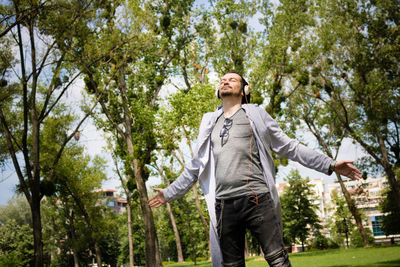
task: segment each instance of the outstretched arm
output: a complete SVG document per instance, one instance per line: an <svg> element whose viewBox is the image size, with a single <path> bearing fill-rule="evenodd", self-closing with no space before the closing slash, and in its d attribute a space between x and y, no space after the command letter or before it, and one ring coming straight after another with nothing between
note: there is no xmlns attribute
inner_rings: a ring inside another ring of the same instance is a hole
<svg viewBox="0 0 400 267"><path fill-rule="evenodd" d="M148 201L150 207L155 207L157 208L161 206L167 202L165 199L162 188L153 188L154 191L158 191L158 194L150 198Z"/></svg>
<svg viewBox="0 0 400 267"><path fill-rule="evenodd" d="M353 180L358 180L362 178L362 174L360 170L351 164L354 161L339 161L335 163L334 168L334 172L335 172L340 175L343 175Z"/></svg>

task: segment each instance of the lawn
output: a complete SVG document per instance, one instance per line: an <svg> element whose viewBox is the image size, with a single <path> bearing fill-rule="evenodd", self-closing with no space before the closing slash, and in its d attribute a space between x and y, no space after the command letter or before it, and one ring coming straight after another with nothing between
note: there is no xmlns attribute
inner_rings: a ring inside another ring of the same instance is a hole
<svg viewBox="0 0 400 267"><path fill-rule="evenodd" d="M346 266L361 266L368 267L372 266L377 267L377 266L388 267L400 266L400 246L389 246L385 247L362 248L346 249L339 249L307 252L292 254L290 254L290 259L293 267L327 266L343 267ZM259 257L254 258L250 258L246 260L246 267L263 267L268 266L263 258ZM200 267L211 267L211 263L203 261L194 265L193 263L173 264L165 264L169 267L193 266Z"/></svg>

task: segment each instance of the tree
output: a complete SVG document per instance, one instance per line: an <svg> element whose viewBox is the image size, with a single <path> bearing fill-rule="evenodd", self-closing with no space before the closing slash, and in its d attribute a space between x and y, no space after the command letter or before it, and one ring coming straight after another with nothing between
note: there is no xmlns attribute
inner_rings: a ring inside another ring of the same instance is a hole
<svg viewBox="0 0 400 267"><path fill-rule="evenodd" d="M113 232L113 224L112 215L106 211L106 207L102 205L102 197L101 192L97 192L101 187L102 182L107 179L104 172L105 166L105 162L99 157L90 158L89 156L84 154L84 148L76 143L68 146L54 171L56 188L54 194L46 199L46 215L52 227L46 227L46 236L50 239L45 242L51 246L54 244L61 244L62 248L66 255L72 250L76 267L80 261L86 262L86 259L79 259L86 249L87 252L93 245L97 263L101 264L102 260L101 241L105 238L105 234ZM52 141L51 136L46 130L42 135ZM43 146L43 152L51 151L52 146ZM57 127L53 127L52 133L56 132ZM55 120L52 125L58 125L57 120ZM108 229L107 233L102 230L106 228ZM47 158L43 157L43 162ZM43 165L46 166L45 161Z"/></svg>
<svg viewBox="0 0 400 267"><path fill-rule="evenodd" d="M125 151L124 159L132 166L132 176L137 188L144 220L146 237L146 263L150 266L160 266L161 262L158 250L158 245L152 212L148 204L148 198L145 183L149 175L147 164L151 163L153 152L156 147L154 125L155 115L158 109L158 95L171 70L171 65L188 41L190 36L187 32L188 15L193 1L181 1L176 0L164 3L151 1L140 3L132 1L125 4L123 17L127 18L123 24L111 17L108 21L107 27L99 28L99 38L93 40L92 47L94 51L85 51L88 57L92 56L91 53L100 53L107 47L117 47L108 54L108 60L89 66L83 63L87 90L100 98L101 110L107 120L98 119L98 126L113 134L116 145L121 146L120 151ZM112 6L112 14L116 13L116 6Z"/></svg>
<svg viewBox="0 0 400 267"><path fill-rule="evenodd" d="M158 173L166 178L164 183L167 187L182 172L189 158L193 158L193 143L197 135L201 120L203 114L215 110L219 102L214 94L214 88L209 83L203 83L191 85L191 91L181 90L167 98L168 106L164 109L160 110L159 128L162 133L160 140L160 145L162 149L160 151L160 158L165 158L165 160L157 162L153 164ZM207 241L209 238L209 227L205 216L203 213L199 199L197 185L194 185L192 188L197 211L200 217L204 227L204 231ZM184 151L189 151L189 155L185 156ZM178 163L180 167L174 167L174 163ZM187 145L177 145L184 142ZM167 211L169 205L167 202Z"/></svg>
<svg viewBox="0 0 400 267"><path fill-rule="evenodd" d="M331 1L321 1L321 16L327 19L321 30L321 39L325 37L328 24L334 26L331 41L326 44L325 55L330 54L333 58L327 57L333 63L329 66L325 65L323 74L327 82L331 83L334 90L330 97L329 105L332 113L337 115L342 126L346 129L350 136L360 144L370 156L383 170L393 191L396 202L400 208L400 188L395 176L394 168L400 164L400 138L398 129L399 123L399 106L400 101L398 93L400 78L397 72L399 61L400 50L395 40L399 37L399 3L388 1L361 1L358 6L349 1L338 5ZM352 18L348 20L337 19L340 17ZM345 91L347 94L338 94L338 91ZM353 114L352 118L348 114Z"/></svg>
<svg viewBox="0 0 400 267"><path fill-rule="evenodd" d="M398 87L400 79L397 74L399 55L400 51L396 42L399 35L398 27L399 3L387 1L362 1L358 3L351 1L327 1L323 0L314 5L310 13L314 16L314 23L304 30L299 40L302 47L296 47L296 59L291 60L297 64L292 64L293 68L288 77L307 88L306 92L298 92L315 99L318 108L323 107L331 119L330 128L336 131L338 127L345 131L345 135L360 144L369 156L364 159L365 166L369 165L369 171L379 172L384 171L393 190L397 205L400 206L400 190L393 170L400 162L400 140L398 128L399 122L399 104Z"/></svg>
<svg viewBox="0 0 400 267"><path fill-rule="evenodd" d="M14 220L16 224L21 226L26 225L32 226L32 218L30 210L29 204L25 198L21 195L16 194L12 198L8 200L7 205L3 206L0 206L0 225L6 224L10 220Z"/></svg>
<svg viewBox="0 0 400 267"><path fill-rule="evenodd" d="M24 266L32 264L33 249L32 221L29 204L22 195L14 195L8 202L6 205L0 207L0 266Z"/></svg>
<svg viewBox="0 0 400 267"><path fill-rule="evenodd" d="M19 225L14 219L10 219L4 224L0 226L0 265L5 266L27 266L33 264L33 241L32 228L27 224Z"/></svg>
<svg viewBox="0 0 400 267"><path fill-rule="evenodd" d="M333 208L334 212L330 222L331 226L330 228L331 236L335 239L336 243L343 245L343 240L345 240L345 244L348 249L349 247L349 238L353 231L352 231L355 226L352 220L352 217L350 212L343 197L339 195L337 191L332 191L332 198Z"/></svg>
<svg viewBox="0 0 400 267"><path fill-rule="evenodd" d="M127 219L129 254L129 261L130 267L134 267L134 252L132 234L132 199L133 193L137 192L137 191L133 183L133 179L130 175L133 171L129 169L129 165L127 166L128 170L125 171L126 175L122 174L119 167L118 158L115 151L112 152L115 168L115 170L119 178L126 197L127 197Z"/></svg>
<svg viewBox="0 0 400 267"><path fill-rule="evenodd" d="M259 80L263 86L264 79L272 85L272 90L267 87L265 88L271 96L270 105L278 101L273 99L275 95L281 95L285 105L274 105L281 115L285 114L285 122L295 129L303 125L307 126L308 130L314 135L321 149L330 157L335 159L344 138L348 137L352 138L348 130L343 124L343 118L334 111L345 107L347 120L349 120L360 129L364 127L357 118L357 103L347 101L351 92L343 86L334 89L334 81L341 76L333 73L339 69L332 67L337 61L332 58L337 56L338 61L342 61L343 66L351 62L343 61L341 56L332 52L330 44L335 45L333 39L338 37L343 30L336 22L326 23L325 16L329 17L333 20L341 20L341 16L332 16L332 12L326 13L325 6L331 4L323 1L316 5L308 1L290 2L285 1L283 5L279 6L273 15L266 13L266 24L269 35L265 53L267 65L274 69L274 73L269 77ZM368 238L359 212L353 200L344 185L342 177L337 175L344 196L366 246L368 245ZM329 7L336 10L334 4ZM352 16L350 20L358 20ZM344 5L338 2L339 7ZM268 20L268 14L272 19ZM336 77L331 79L332 74Z"/></svg>
<svg viewBox="0 0 400 267"><path fill-rule="evenodd" d="M295 243L298 239L301 243L303 252L304 250L304 243L311 232L311 230L320 228L318 216L316 212L318 208L314 201L313 185L309 184L308 185L309 179L302 179L298 171L293 169L285 179L290 185L284 189L284 193L280 196L282 209L283 231L285 238L291 242L289 243Z"/></svg>
<svg viewBox="0 0 400 267"><path fill-rule="evenodd" d="M43 250L40 202L44 195L51 192L44 192L50 188L54 178L51 174L56 166L66 145L73 137L87 117L90 110L78 121L65 127L59 136L58 142L59 146L53 157L51 168L45 170L41 164L41 148L42 144L41 133L45 129L44 122L51 116L62 101L61 100L80 74L67 64L75 59L73 53L80 49L86 38L86 33L90 30L88 24L93 23L102 16L101 4L91 2L87 3L68 1L53 2L41 1L30 2L24 1L2 2L1 8L2 26L1 39L6 38L11 44L2 49L2 71L1 84L2 95L0 101L1 147L6 148L6 152L2 149L2 159L11 159L19 180L19 190L25 195L31 208L34 242L34 266L43 266ZM19 54L12 60L3 56L8 53L13 46L17 48ZM47 180L42 179L45 172L48 172ZM11 68L15 75L11 75Z"/></svg>
<svg viewBox="0 0 400 267"><path fill-rule="evenodd" d="M334 211L332 217L328 221L328 225L330 228L330 233L335 242L336 243L347 248L349 248L350 245L354 247L369 246L374 243L374 239L371 232L369 228L366 228L365 232L366 240L366 245L365 242L365 237L362 236L360 232L356 230L356 226L353 218L347 203L342 195L338 191L333 191L331 196L332 198L332 205L331 209ZM362 222L366 221L364 214L360 211L360 215Z"/></svg>
<svg viewBox="0 0 400 267"><path fill-rule="evenodd" d="M400 210L396 204L394 194L392 189L391 188L387 188L383 193L383 199L379 206L384 216L381 222L382 224L382 228L384 232L386 235L390 235L399 234L400 232ZM397 170L396 174L399 175L399 170Z"/></svg>
<svg viewBox="0 0 400 267"><path fill-rule="evenodd" d="M177 258L177 262L182 263L184 260L183 256L181 239L179 233L174 213L172 212L171 205L170 203L166 203L166 207L172 227L174 234L174 238L176 246ZM161 163L162 168L157 165L158 164L154 164L159 176L160 176L162 180L162 184L168 186L170 181L172 180L171 173L173 176L177 176L174 173L169 170L170 169L163 164L165 163ZM171 160L171 164L172 166L172 162Z"/></svg>

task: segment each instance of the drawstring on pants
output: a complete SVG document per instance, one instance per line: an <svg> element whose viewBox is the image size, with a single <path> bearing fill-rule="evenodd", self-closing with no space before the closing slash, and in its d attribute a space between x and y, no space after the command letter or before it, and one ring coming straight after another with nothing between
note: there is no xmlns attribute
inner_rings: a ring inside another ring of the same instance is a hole
<svg viewBox="0 0 400 267"><path fill-rule="evenodd" d="M224 199L222 199L221 202L221 209L220 216L217 222L217 227L219 224L218 238L221 239L222 231L222 227L223 219L222 221L223 216L224 206Z"/></svg>

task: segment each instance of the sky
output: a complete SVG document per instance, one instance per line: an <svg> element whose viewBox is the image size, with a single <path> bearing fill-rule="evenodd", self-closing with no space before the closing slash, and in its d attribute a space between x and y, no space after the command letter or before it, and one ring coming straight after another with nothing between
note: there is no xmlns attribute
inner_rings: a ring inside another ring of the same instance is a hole
<svg viewBox="0 0 400 267"><path fill-rule="evenodd" d="M107 145L104 137L104 133L96 128L90 119L83 124L80 130L82 135L79 141L71 140L73 142L78 142L86 147L86 151L90 156L98 155L104 158L108 164L106 173L109 179L103 183L103 189L115 189L120 191L119 181L113 170L113 162L108 152L103 148ZM14 195L18 180L12 162L6 162L5 169L0 174L0 205L5 205L10 198ZM333 175L329 176L323 174L304 167L297 163L290 161L289 165L285 167L280 167L277 176L277 182L282 182L284 178L288 175L291 169L298 169L303 178L308 177L311 179L318 178L323 178L328 183L332 183L335 179ZM338 159L355 160L363 155L362 149L358 146L354 144L349 140L345 140L339 153ZM74 106L78 107L83 98L82 92L84 85L82 80L78 80L71 88L66 95L65 102L73 103ZM317 143L311 133L304 132L300 132L301 139L311 148L318 149ZM162 97L174 92L176 89L171 84L163 87L162 91L160 95ZM154 186L160 183L159 177L150 177L147 186ZM252 18L250 25L254 28L260 27L256 18ZM203 4L207 4L208 1L204 0L200 1L196 1L196 5ZM183 82L174 78L172 81L175 85ZM215 74L213 78L216 82L218 78Z"/></svg>

